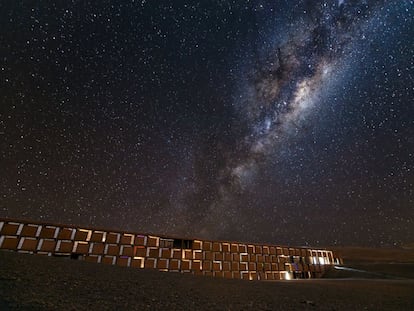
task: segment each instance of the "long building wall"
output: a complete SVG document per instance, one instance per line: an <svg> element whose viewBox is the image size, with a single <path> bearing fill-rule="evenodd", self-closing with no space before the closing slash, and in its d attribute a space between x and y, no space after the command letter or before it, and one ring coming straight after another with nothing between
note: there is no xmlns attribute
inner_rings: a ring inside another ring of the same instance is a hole
<svg viewBox="0 0 414 311"><path fill-rule="evenodd" d="M112 231L63 225L40 223L18 220L0 219L0 248L14 251L52 256L64 256L93 262L139 268L146 268L208 276L253 280L287 280L297 278L309 278L320 277L326 268L332 265L340 263L340 259L335 257L332 251L322 249L300 248L221 241L212 241L196 239L181 239L128 232Z"/></svg>

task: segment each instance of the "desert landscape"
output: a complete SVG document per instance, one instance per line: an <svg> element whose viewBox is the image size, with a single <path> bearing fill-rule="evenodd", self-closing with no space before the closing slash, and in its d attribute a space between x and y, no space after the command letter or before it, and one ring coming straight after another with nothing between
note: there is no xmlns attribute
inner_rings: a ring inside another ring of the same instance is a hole
<svg viewBox="0 0 414 311"><path fill-rule="evenodd" d="M158 1L111 1L0 1L0 174L0 310L222 310L227 311L250 310L414 310L414 107L413 94L414 0Z"/></svg>
<svg viewBox="0 0 414 311"><path fill-rule="evenodd" d="M170 273L97 264L63 258L24 254L0 250L0 310L168 310L366 310L414 310L414 250L401 248L387 249L344 247L335 249L344 259L344 269L333 269L327 272L323 279L281 281L251 281L219 279L174 273Z"/></svg>

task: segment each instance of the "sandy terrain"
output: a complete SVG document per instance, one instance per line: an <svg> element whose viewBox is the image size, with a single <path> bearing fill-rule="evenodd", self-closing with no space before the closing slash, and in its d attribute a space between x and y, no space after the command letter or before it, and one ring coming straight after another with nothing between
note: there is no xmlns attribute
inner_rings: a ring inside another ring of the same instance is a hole
<svg viewBox="0 0 414 311"><path fill-rule="evenodd" d="M37 256L0 251L0 310L184 310L414 310L414 261L410 255L401 255L402 259L394 263L396 250L391 250L381 258L372 254L375 250L347 252L344 248L343 256L352 262L352 268L359 268L367 272L334 270L327 273L327 277L343 279L299 280L266 282L217 279L204 277L103 265L61 258ZM375 262L367 258L374 256ZM389 254L394 252L394 257Z"/></svg>

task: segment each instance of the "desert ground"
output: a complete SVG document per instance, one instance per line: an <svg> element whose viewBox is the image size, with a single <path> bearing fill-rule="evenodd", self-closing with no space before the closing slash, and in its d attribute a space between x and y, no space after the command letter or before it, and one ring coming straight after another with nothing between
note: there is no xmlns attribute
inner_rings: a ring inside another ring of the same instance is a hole
<svg viewBox="0 0 414 311"><path fill-rule="evenodd" d="M220 279L213 278L103 265L61 258L0 251L0 310L414 310L414 249L374 249L349 247L336 249L344 259L344 266L350 270L332 270L326 273L325 278L313 280L271 281L251 281Z"/></svg>

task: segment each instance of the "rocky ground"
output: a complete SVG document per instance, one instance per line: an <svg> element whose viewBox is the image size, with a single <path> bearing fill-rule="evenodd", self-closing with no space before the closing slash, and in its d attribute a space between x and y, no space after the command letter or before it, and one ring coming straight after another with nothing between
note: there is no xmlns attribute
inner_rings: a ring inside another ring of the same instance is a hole
<svg viewBox="0 0 414 311"><path fill-rule="evenodd" d="M414 310L414 263L408 255L402 256L403 260L395 261L395 256L381 261L378 256L376 261L362 259L358 262L358 255L352 255L348 258L356 271L334 270L325 275L331 279L280 281L250 281L217 279L187 275L96 264L62 258L46 257L0 251L0 310L193 310Z"/></svg>

